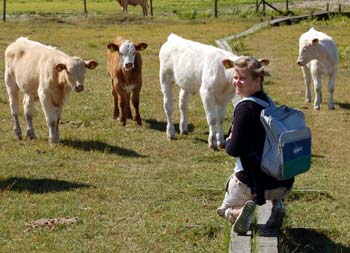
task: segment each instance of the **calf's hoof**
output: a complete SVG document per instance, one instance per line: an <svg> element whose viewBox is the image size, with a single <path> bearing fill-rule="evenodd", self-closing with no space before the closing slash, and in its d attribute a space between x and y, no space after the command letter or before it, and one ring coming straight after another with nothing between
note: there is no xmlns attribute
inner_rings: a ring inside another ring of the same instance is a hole
<svg viewBox="0 0 350 253"><path fill-rule="evenodd" d="M218 148L221 150L225 149L225 145L221 143L218 145Z"/></svg>
<svg viewBox="0 0 350 253"><path fill-rule="evenodd" d="M134 119L137 124L137 125L141 126L142 124L141 118L139 117L135 117Z"/></svg>
<svg viewBox="0 0 350 253"><path fill-rule="evenodd" d="M320 110L320 106L314 106L314 109L315 111Z"/></svg>
<svg viewBox="0 0 350 253"><path fill-rule="evenodd" d="M22 135L19 136L15 135L16 140L20 141L23 140Z"/></svg>
<svg viewBox="0 0 350 253"><path fill-rule="evenodd" d="M167 135L167 139L170 140L176 140L176 139L175 135Z"/></svg>
<svg viewBox="0 0 350 253"><path fill-rule="evenodd" d="M19 131L17 130L18 131L14 130L14 135L17 141L18 140L19 141L23 139L22 137L22 133L20 129Z"/></svg>
<svg viewBox="0 0 350 253"><path fill-rule="evenodd" d="M58 146L59 142L58 139L51 139L50 137L49 142L49 143L51 147L55 147Z"/></svg>
<svg viewBox="0 0 350 253"><path fill-rule="evenodd" d="M331 106L329 106L328 109L331 110L335 110L335 106L333 105Z"/></svg>
<svg viewBox="0 0 350 253"><path fill-rule="evenodd" d="M27 130L27 137L31 140L36 138L36 136L34 130Z"/></svg>
<svg viewBox="0 0 350 253"><path fill-rule="evenodd" d="M218 149L217 145L211 144L210 145L209 143L208 148L214 151L217 151Z"/></svg>

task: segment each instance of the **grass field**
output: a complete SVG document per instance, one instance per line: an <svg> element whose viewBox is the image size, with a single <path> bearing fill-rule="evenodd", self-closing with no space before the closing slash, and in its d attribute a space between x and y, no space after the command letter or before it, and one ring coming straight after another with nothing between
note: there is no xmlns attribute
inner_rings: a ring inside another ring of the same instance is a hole
<svg viewBox="0 0 350 253"><path fill-rule="evenodd" d="M56 1L51 0L49 1L36 0L38 1L17 0L12 1L8 1L7 5L8 13L13 15L28 14L40 14L42 15L55 13L58 14L71 14L73 13L77 15L81 14L84 10L84 6L83 1L74 1L70 0ZM212 15L214 10L214 1L209 0L177 1L172 0L168 1L152 1L153 10L154 16L172 16L177 15L181 17L192 16L196 12L200 16L205 16ZM86 1L86 5L89 15L97 15L109 13L119 13L121 9L120 5L114 0L97 0L93 1ZM238 0L234 6L231 1L227 0L218 1L218 10L223 14L231 13L237 10L237 4L244 5L255 3L254 1L248 0ZM141 7L129 6L129 14L142 14Z"/></svg>
<svg viewBox="0 0 350 253"><path fill-rule="evenodd" d="M98 61L100 65L94 70L86 72L85 92L72 94L64 110L60 127L61 145L51 149L47 141L48 133L40 107L37 103L34 122L38 139L18 142L14 139L6 89L3 79L4 62L0 60L0 252L228 252L230 226L216 215L215 210L223 198L226 179L231 173L234 161L223 152L214 152L207 149L207 126L199 95L191 97L188 113L190 132L188 136L180 136L174 141L167 141L165 133L165 121L158 75L159 67L158 50L171 32L207 44L214 44L214 40L248 29L261 19L256 17L242 18L235 16L189 20L161 17L141 17L140 12L123 15L119 12L103 14L114 2L103 2L99 15L73 18L52 15L36 16L29 19L12 19L0 24L0 58L9 43L22 36L55 46L69 54ZM340 18L325 22L307 22L291 26L268 27L237 42L230 42L233 46L239 44L239 53L269 58L272 62L268 68L272 77L267 79L265 89L279 103L285 103L304 111L313 135L313 157L311 171L298 177L293 191L286 201L288 212L281 239L286 252L350 252L349 202L350 164L348 158L350 138L348 133L350 118L350 86L349 45L350 19ZM143 85L140 108L144 126L138 127L130 120L125 128L112 119L112 99L109 80L106 73L106 46L118 34L138 42L145 41L150 45L143 53ZM335 91L336 111L327 110L327 91L324 85L324 100L320 111L314 112L311 104L305 104L302 74L296 63L299 36L311 26L330 34L337 43L341 57ZM28 229L27 224L43 218L59 218L76 217L81 221L76 224L55 226L51 229L43 228ZM227 130L231 120L232 106L228 107L225 124ZM13 4L25 4L30 1L13 1ZM176 106L174 118L177 123L179 116ZM25 118L21 114L22 130Z"/></svg>
<svg viewBox="0 0 350 253"><path fill-rule="evenodd" d="M50 16L54 15L72 18L84 15L84 2L75 0L36 0L32 1L28 0L12 0L7 2L7 13L10 17L44 16ZM193 0L189 1L183 0L159 0L152 1L153 13L154 17L159 18L165 17L168 19L172 17L183 19L190 19L214 17L214 11L215 5L213 0ZM255 0L219 0L217 3L218 16L230 16L234 15L243 17L256 15L255 10ZM109 14L120 14L121 10L120 5L114 0L86 0L87 16L97 16ZM302 10L308 12L322 9L325 10L325 4L321 5L312 2L311 6L304 6ZM142 15L141 6L130 6L128 10L130 14ZM272 0L268 3L276 5L279 10L285 11L285 3L278 0ZM276 13L270 8L266 7L267 14L276 15ZM291 5L300 3L304 1L297 0L290 3ZM301 11L294 9L295 14ZM148 0L149 7L152 0ZM331 8L336 5L330 4ZM149 9L149 15L152 13ZM260 5L260 10L263 8Z"/></svg>

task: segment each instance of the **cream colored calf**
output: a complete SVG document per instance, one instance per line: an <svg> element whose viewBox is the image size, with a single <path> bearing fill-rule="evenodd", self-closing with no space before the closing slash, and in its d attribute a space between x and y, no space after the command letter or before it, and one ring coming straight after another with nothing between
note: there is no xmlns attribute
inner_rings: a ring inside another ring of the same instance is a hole
<svg viewBox="0 0 350 253"><path fill-rule="evenodd" d="M55 48L21 37L7 47L5 54L5 81L9 98L10 107L14 122L14 132L17 139L22 139L22 132L20 126L18 117L19 97L19 90L24 93L23 103L24 105L24 113L27 125L27 135L30 139L35 138L35 133L32 120L34 100L39 99L43 109L49 131L49 143L58 143L59 139L59 122L63 107L73 89L80 93L84 88L84 79L86 68L93 69L99 64L94 61L84 61L78 57L71 57Z"/></svg>

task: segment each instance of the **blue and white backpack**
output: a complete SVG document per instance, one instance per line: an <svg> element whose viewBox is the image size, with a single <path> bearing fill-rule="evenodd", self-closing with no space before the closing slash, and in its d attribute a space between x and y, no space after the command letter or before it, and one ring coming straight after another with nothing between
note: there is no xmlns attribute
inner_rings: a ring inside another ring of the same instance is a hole
<svg viewBox="0 0 350 253"><path fill-rule="evenodd" d="M247 97L240 100L239 102L250 100L266 108L261 111L260 119L266 132L266 135L261 163L261 168L263 172L279 180L285 180L293 177L301 173L308 171L311 165L311 131L306 125L304 114L303 112L287 106L283 105L277 107L272 100L268 96L269 103L256 97Z"/></svg>

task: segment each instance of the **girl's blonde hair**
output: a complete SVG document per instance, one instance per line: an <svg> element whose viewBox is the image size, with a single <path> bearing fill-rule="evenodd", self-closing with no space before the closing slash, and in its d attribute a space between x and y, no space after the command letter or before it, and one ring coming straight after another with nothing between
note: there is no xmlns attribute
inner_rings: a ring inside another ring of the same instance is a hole
<svg viewBox="0 0 350 253"><path fill-rule="evenodd" d="M261 82L263 82L264 78L264 76L270 76L269 72L265 71L263 66L268 64L268 60L264 59L262 60L258 60L255 58L251 56L241 56L235 61L234 62L234 67L248 69L251 75L253 80L255 80L259 77L261 77Z"/></svg>

